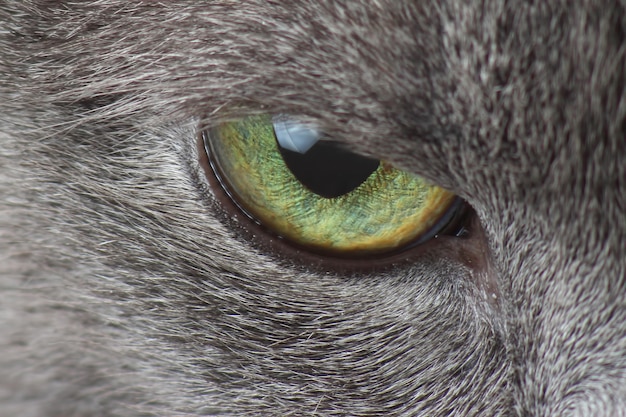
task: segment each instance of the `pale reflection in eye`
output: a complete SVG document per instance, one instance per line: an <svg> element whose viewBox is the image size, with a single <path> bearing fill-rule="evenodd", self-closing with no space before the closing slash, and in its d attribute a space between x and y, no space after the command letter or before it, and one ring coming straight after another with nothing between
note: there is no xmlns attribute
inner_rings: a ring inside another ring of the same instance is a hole
<svg viewBox="0 0 626 417"><path fill-rule="evenodd" d="M305 154L320 138L320 132L312 126L303 124L279 115L272 119L275 134L277 141L282 148L302 154Z"/></svg>

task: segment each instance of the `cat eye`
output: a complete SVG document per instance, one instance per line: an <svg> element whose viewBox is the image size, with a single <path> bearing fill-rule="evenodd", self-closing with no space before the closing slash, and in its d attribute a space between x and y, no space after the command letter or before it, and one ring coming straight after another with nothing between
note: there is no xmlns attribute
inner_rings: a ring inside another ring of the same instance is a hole
<svg viewBox="0 0 626 417"><path fill-rule="evenodd" d="M459 209L459 199L449 191L433 185L420 177L393 167L388 162L365 157L346 150L330 138L326 137L314 127L303 124L284 116L257 115L219 124L203 133L204 145L212 170L221 187L240 210L270 233L295 245L322 254L345 257L382 256L400 251L430 239L448 225Z"/></svg>

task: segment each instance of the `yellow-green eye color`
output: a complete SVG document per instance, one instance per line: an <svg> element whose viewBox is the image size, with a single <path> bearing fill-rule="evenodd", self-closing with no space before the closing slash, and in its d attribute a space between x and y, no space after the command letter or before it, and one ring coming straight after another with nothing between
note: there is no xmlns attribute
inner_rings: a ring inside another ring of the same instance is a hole
<svg viewBox="0 0 626 417"><path fill-rule="evenodd" d="M452 193L428 183L419 177L397 169L385 162L368 159L342 150L330 142L322 140L304 146L314 146L309 150L300 149L301 155L286 149L277 140L277 131L285 126L269 116L250 116L240 121L222 123L210 131L206 145L223 185L234 200L245 212L274 233L297 244L322 252L346 255L380 254L397 250L409 245L431 231L449 211L456 198ZM309 155L316 159L306 160Z"/></svg>

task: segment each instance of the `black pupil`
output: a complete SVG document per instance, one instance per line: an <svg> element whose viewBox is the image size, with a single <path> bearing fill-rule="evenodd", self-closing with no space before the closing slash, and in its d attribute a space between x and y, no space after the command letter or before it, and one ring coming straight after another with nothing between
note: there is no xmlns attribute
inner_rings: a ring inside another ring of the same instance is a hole
<svg viewBox="0 0 626 417"><path fill-rule="evenodd" d="M369 158L344 150L336 143L329 141L319 141L304 154L288 150L279 146L281 154L287 166L302 185L322 197L333 198L349 193L363 183L379 166L379 160Z"/></svg>

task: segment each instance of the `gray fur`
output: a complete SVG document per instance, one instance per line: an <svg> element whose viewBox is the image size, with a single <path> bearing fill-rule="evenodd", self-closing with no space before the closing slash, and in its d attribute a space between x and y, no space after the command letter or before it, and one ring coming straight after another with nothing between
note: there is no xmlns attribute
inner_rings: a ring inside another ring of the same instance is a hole
<svg viewBox="0 0 626 417"><path fill-rule="evenodd" d="M626 416L626 4L614 1L444 1L364 0L292 1L240 0L142 2L125 0L76 1L2 0L0 8L0 417L267 415L588 416ZM248 239L244 224L225 215L197 162L198 131L222 118L258 112L285 113L313 121L354 150L391 161L457 192L476 210L482 226L468 238L431 242L410 265L350 274L303 263Z"/></svg>

